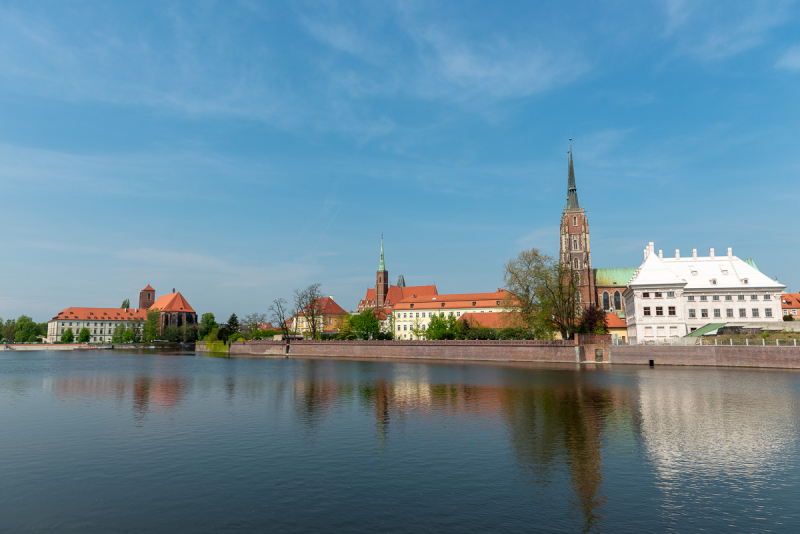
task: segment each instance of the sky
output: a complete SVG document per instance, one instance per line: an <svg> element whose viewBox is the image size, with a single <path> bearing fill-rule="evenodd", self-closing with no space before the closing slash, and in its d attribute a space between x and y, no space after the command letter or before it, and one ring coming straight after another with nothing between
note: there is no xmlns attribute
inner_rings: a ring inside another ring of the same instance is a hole
<svg viewBox="0 0 800 534"><path fill-rule="evenodd" d="M666 254L732 250L736 256L753 258L763 272L800 292L800 234L794 208L800 200L800 3L785 1L451 2L447 1L347 2L61 2L0 1L0 318L28 315L43 323L68 306L116 307L150 283L160 296L177 288L199 314L266 313L272 300L316 282L344 308L352 311L375 280L382 234L390 281L403 274L407 285L436 284L440 293L487 292L502 286L503 264L531 246L557 256L558 227L567 192L567 154L571 135L579 200L586 208L590 224L592 267L638 267L649 240Z"/></svg>

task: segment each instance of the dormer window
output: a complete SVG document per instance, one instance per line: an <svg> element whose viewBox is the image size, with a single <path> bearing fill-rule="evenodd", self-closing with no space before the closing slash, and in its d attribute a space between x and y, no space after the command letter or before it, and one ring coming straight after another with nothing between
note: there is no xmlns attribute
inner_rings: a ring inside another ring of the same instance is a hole
<svg viewBox="0 0 800 534"><path fill-rule="evenodd" d="M414 304L413 303L409 305L411 306L409 307L414 308Z"/></svg>
<svg viewBox="0 0 800 534"><path fill-rule="evenodd" d="M710 281L711 285L717 285L717 280L715 279L711 279Z"/></svg>
<svg viewBox="0 0 800 534"><path fill-rule="evenodd" d="M476 306L476 302L474 300L472 303L472 306Z"/></svg>
<svg viewBox="0 0 800 534"><path fill-rule="evenodd" d="M441 307L444 307L445 305L445 304L443 301L441 304Z"/></svg>
<svg viewBox="0 0 800 534"><path fill-rule="evenodd" d="M748 284L749 282L750 281L746 278L742 280L743 284Z"/></svg>

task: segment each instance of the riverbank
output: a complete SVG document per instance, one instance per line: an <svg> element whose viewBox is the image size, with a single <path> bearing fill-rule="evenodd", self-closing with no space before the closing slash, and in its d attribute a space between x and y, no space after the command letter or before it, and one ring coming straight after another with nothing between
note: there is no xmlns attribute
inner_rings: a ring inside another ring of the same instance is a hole
<svg viewBox="0 0 800 534"><path fill-rule="evenodd" d="M780 368L800 368L800 347L767 345L719 345L671 346L611 345L605 336L587 336L577 342L569 341L300 341L260 341L236 342L225 350L208 351L202 341L196 344L196 352L222 353L234 358L309 357L332 358L407 359L438 360L579 363L595 363Z"/></svg>
<svg viewBox="0 0 800 534"><path fill-rule="evenodd" d="M134 344L83 344L79 343L73 344L56 344L40 343L12 344L0 343L0 351L63 351L86 350L130 350L153 349L170 349L195 350L195 343L168 343Z"/></svg>

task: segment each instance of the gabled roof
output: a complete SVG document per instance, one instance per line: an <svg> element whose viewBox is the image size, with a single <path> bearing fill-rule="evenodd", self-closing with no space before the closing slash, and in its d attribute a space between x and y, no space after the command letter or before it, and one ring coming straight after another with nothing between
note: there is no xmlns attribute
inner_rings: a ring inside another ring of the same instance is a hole
<svg viewBox="0 0 800 534"><path fill-rule="evenodd" d="M332 297L323 297L317 300L317 305L319 312L324 315L340 315L348 313L335 302ZM305 306L307 307L300 311L298 315L304 315L309 306Z"/></svg>
<svg viewBox="0 0 800 534"><path fill-rule="evenodd" d="M141 291L155 291L154 287L153 289L149 284Z"/></svg>
<svg viewBox="0 0 800 534"><path fill-rule="evenodd" d="M636 272L637 267L632 267L630 268L612 268L594 269L595 285L597 287L616 287L625 288Z"/></svg>
<svg viewBox="0 0 800 534"><path fill-rule="evenodd" d="M800 293L783 293L781 296L781 304L783 309L800 309Z"/></svg>
<svg viewBox="0 0 800 534"><path fill-rule="evenodd" d="M510 294L503 289L499 289L495 292L489 293L474 293L442 295L423 295L411 296L399 302L394 306L394 310L425 309L447 309L468 307L472 307L474 302L474 308L498 308L498 301L502 305L504 299Z"/></svg>
<svg viewBox="0 0 800 534"><path fill-rule="evenodd" d="M609 328L627 328L627 323L616 315L615 313L607 313L606 318L606 326Z"/></svg>
<svg viewBox="0 0 800 534"><path fill-rule="evenodd" d="M654 253L650 253L647 258L638 270L638 272L629 283L630 286L637 286L668 285L675 284L684 285L685 281L672 272L658 255Z"/></svg>
<svg viewBox="0 0 800 534"><path fill-rule="evenodd" d="M51 321L76 320L121 321L146 320L146 309L136 309L110 308L69 307L58 313Z"/></svg>
<svg viewBox="0 0 800 534"><path fill-rule="evenodd" d="M179 291L175 293L172 293L159 297L153 304L150 309L153 310L158 310L164 312L190 312L194 313L195 311L181 294Z"/></svg>
<svg viewBox="0 0 800 534"><path fill-rule="evenodd" d="M392 307L409 297L417 296L419 297L426 296L439 295L435 285L428 285L426 286L408 286L404 287L394 286L390 286L386 296L385 307Z"/></svg>

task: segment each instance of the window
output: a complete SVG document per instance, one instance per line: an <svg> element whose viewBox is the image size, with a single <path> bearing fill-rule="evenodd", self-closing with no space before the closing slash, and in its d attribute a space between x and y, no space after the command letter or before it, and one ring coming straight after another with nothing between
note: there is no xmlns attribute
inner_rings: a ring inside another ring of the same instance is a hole
<svg viewBox="0 0 800 534"><path fill-rule="evenodd" d="M417 312L416 315L416 317L419 317L419 312Z"/></svg>
<svg viewBox="0 0 800 534"><path fill-rule="evenodd" d="M765 317L767 317L771 318L772 316L772 309L768 308L766 309L765 310Z"/></svg>
<svg viewBox="0 0 800 534"><path fill-rule="evenodd" d="M476 307L476 303L474 300L472 303L473 308L475 305Z"/></svg>
<svg viewBox="0 0 800 534"><path fill-rule="evenodd" d="M714 309L714 317L716 318L720 318L721 316L721 310L719 309Z"/></svg>
<svg viewBox="0 0 800 534"><path fill-rule="evenodd" d="M771 298L769 294L765 294L763 298L763 300L767 301L771 300Z"/></svg>
<svg viewBox="0 0 800 534"><path fill-rule="evenodd" d="M675 293L671 291L666 293L668 298L673 298L675 297Z"/></svg>
<svg viewBox="0 0 800 534"><path fill-rule="evenodd" d="M734 316L733 309L726 309L726 317L731 318L735 317Z"/></svg>
<svg viewBox="0 0 800 534"><path fill-rule="evenodd" d="M573 226L577 226L577 217L575 216L573 216Z"/></svg>
<svg viewBox="0 0 800 534"><path fill-rule="evenodd" d="M745 278L746 279L744 279L741 281L745 284L748 284L749 282L749 280Z"/></svg>
<svg viewBox="0 0 800 534"><path fill-rule="evenodd" d="M621 308L621 298L620 294L617 290L614 295L614 308L618 310L622 309Z"/></svg>
<svg viewBox="0 0 800 534"><path fill-rule="evenodd" d="M328 318L329 324L330 326L332 323L332 317L330 317Z"/></svg>
<svg viewBox="0 0 800 534"><path fill-rule="evenodd" d="M717 285L717 280L715 279L713 279L710 281L712 285Z"/></svg>
<svg viewBox="0 0 800 534"><path fill-rule="evenodd" d="M657 307L656 308L656 316L663 316L663 307L659 307L661 306Z"/></svg>
<svg viewBox="0 0 800 534"><path fill-rule="evenodd" d="M73 324L71 321L69 324L70 327L74 325Z"/></svg>
<svg viewBox="0 0 800 534"><path fill-rule="evenodd" d="M642 295L643 298L649 298L649 292L644 292Z"/></svg>
<svg viewBox="0 0 800 534"><path fill-rule="evenodd" d="M740 307L739 312L739 317L742 318L746 318L746 309L741 309Z"/></svg>
<svg viewBox="0 0 800 534"><path fill-rule="evenodd" d="M651 314L650 307L645 307L644 306L643 311L644 316L650 316Z"/></svg>
<svg viewBox="0 0 800 534"><path fill-rule="evenodd" d="M719 300L719 295L714 295L712 298L713 301L719 301L720 299Z"/></svg>
<svg viewBox="0 0 800 534"><path fill-rule="evenodd" d="M573 238L573 250L578 250L578 240L577 238Z"/></svg>
<svg viewBox="0 0 800 534"><path fill-rule="evenodd" d="M401 329L401 325L397 325L397 330L400 331Z"/></svg>
<svg viewBox="0 0 800 534"><path fill-rule="evenodd" d="M405 331L407 330L407 326L405 323L403 326L403 330Z"/></svg>
<svg viewBox="0 0 800 534"><path fill-rule="evenodd" d="M459 317L460 317L460 312L456 312L456 316Z"/></svg>
<svg viewBox="0 0 800 534"><path fill-rule="evenodd" d="M655 292L655 298L662 298L662 293L660 292Z"/></svg>
<svg viewBox="0 0 800 534"><path fill-rule="evenodd" d="M704 295L700 297L700 300L703 301L707 301L707 296Z"/></svg>
<svg viewBox="0 0 800 534"><path fill-rule="evenodd" d="M759 309L755 308L753 308L752 311L752 317L755 318L759 317Z"/></svg>
<svg viewBox="0 0 800 534"><path fill-rule="evenodd" d="M413 302L410 306L412 309L414 306Z"/></svg>
<svg viewBox="0 0 800 534"><path fill-rule="evenodd" d="M692 302L695 300L693 295L691 295L687 297L688 302L689 301L693 301Z"/></svg>
<svg viewBox="0 0 800 534"><path fill-rule="evenodd" d="M783 310L783 314L784 316L788 315L788 310Z"/></svg>
<svg viewBox="0 0 800 534"><path fill-rule="evenodd" d="M678 331L677 326L670 326L670 337L677 337L678 335Z"/></svg>
<svg viewBox="0 0 800 534"><path fill-rule="evenodd" d="M738 295L738 300L740 301L744 301L745 299L744 295Z"/></svg>
<svg viewBox="0 0 800 534"><path fill-rule="evenodd" d="M574 258L573 263L573 268L575 269L579 269L580 267L579 260L578 258Z"/></svg>
<svg viewBox="0 0 800 534"><path fill-rule="evenodd" d="M609 295L608 292L604 292L602 298L603 305L603 309L604 311L609 309L610 305Z"/></svg>
<svg viewBox="0 0 800 534"><path fill-rule="evenodd" d="M708 318L708 310L706 309L701 309L701 318Z"/></svg>
<svg viewBox="0 0 800 534"><path fill-rule="evenodd" d="M669 307L668 308L668 312L669 316L676 316L676 308L675 306L671 306Z"/></svg>
<svg viewBox="0 0 800 534"><path fill-rule="evenodd" d="M451 311L447 314L450 316L453 316L453 311Z"/></svg>
<svg viewBox="0 0 800 534"><path fill-rule="evenodd" d="M496 305L499 306L500 305L500 301L496 301Z"/></svg>
<svg viewBox="0 0 800 534"><path fill-rule="evenodd" d="M445 304L443 301L441 304L441 307L444 307L445 305Z"/></svg>
<svg viewBox="0 0 800 534"><path fill-rule="evenodd" d="M696 318L696 310L692 309L689 309L689 318Z"/></svg>
<svg viewBox="0 0 800 534"><path fill-rule="evenodd" d="M726 295L725 298L726 301L732 301L732 296L730 295Z"/></svg>
<svg viewBox="0 0 800 534"><path fill-rule="evenodd" d="M756 295L751 295L751 301L756 301L758 300L758 296Z"/></svg>
<svg viewBox="0 0 800 534"><path fill-rule="evenodd" d="M66 325L65 324L63 321L61 324L62 327Z"/></svg>

